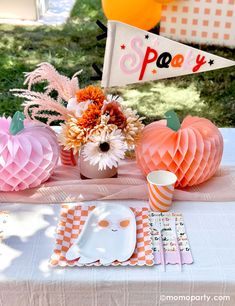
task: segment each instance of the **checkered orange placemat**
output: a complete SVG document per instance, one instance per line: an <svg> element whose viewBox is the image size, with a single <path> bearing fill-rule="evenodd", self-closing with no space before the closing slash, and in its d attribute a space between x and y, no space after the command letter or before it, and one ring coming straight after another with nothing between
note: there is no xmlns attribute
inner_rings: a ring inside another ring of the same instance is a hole
<svg viewBox="0 0 235 306"><path fill-rule="evenodd" d="M53 253L51 257L50 264L54 266L83 266L76 261L66 261L65 255L70 246L77 238L81 231L90 211L92 211L96 206L92 206L70 205L66 204L62 206L59 223L57 228L56 239L56 245ZM137 232L137 243L136 248L131 258L127 261L121 263L121 262L116 261L111 264L115 266L120 265L129 265L133 266L137 265L141 266L146 265L150 266L154 265L154 259L152 247L151 242L151 238L148 214L148 209L143 207L142 209L131 208L135 214L136 218ZM95 265L96 267L100 265L99 261L94 263L86 265L88 266Z"/></svg>

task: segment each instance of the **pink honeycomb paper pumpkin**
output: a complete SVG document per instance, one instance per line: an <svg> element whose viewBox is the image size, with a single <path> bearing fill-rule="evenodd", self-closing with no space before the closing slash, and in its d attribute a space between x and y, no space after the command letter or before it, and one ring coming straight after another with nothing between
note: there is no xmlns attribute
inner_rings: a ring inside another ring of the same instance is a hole
<svg viewBox="0 0 235 306"><path fill-rule="evenodd" d="M171 128L170 119L153 122L145 127L140 141L136 149L137 162L142 171L145 175L154 170L167 170L175 173L178 179L175 187L183 187L196 185L208 180L214 175L220 164L223 152L223 138L218 128L210 121L204 118L187 116L179 126L174 130Z"/></svg>
<svg viewBox="0 0 235 306"><path fill-rule="evenodd" d="M49 179L57 163L59 155L59 148L55 134L48 126L41 124L36 124L28 121L24 121L24 126L18 133L12 134L10 130L13 119L1 117L0 120L0 191L18 191L39 186L41 184Z"/></svg>

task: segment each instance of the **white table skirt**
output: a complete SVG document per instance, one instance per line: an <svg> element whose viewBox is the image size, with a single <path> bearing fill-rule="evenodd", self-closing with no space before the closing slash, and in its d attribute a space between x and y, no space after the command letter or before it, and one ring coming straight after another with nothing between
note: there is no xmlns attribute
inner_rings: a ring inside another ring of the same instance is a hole
<svg viewBox="0 0 235 306"><path fill-rule="evenodd" d="M63 306L116 306L191 305L224 305L235 306L235 202L222 203L208 202L201 203L189 202L174 202L174 211L183 213L184 218L195 264L184 266L181 273L178 266L168 266L165 273L161 266L147 267L110 267L54 268L49 267L48 262L55 244L54 237L55 228L58 220L60 205L1 204L0 209L9 211L11 215L8 225L8 237L0 247L0 306L29 306L33 305L44 306L50 305ZM235 129L222 129L225 142L223 165L235 165ZM117 201L117 203L125 203L131 206L146 206L148 202L138 201ZM230 296L230 301L212 301L213 296ZM198 295L202 296L201 302L192 302L188 299L199 299ZM175 301L162 301L168 296ZM206 296L211 297L211 302L205 302Z"/></svg>

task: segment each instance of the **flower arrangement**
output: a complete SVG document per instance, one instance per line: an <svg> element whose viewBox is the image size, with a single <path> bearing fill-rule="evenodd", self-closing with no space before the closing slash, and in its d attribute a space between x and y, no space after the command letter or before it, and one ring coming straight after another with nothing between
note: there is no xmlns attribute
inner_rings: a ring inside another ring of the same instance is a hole
<svg viewBox="0 0 235 306"><path fill-rule="evenodd" d="M70 100L68 104L68 109L73 112L68 118L62 126L62 132L59 138L60 143L67 149L72 149L75 153L81 150L81 153L86 161L89 161L91 165L98 165L100 171L108 168L117 167L119 160L125 158L125 152L134 146L138 140L143 126L141 119L135 112L129 108L124 107L121 103L121 98L117 96L113 96L109 95L106 97L103 91L99 87L91 86L76 91L76 97Z"/></svg>
<svg viewBox="0 0 235 306"><path fill-rule="evenodd" d="M102 89L96 86L90 85L80 90L77 76L80 72L76 73L71 79L58 73L54 67L48 63L42 63L33 71L26 74L26 78L24 84L28 85L28 89L13 89L14 95L24 98L24 113L27 119L43 121L49 125L60 122L62 127L62 131L58 138L61 145L67 150L73 150L74 154L81 153L85 161L89 161L91 165L97 165L100 170L117 167L119 160L124 158L126 151L133 148L139 139L143 127L142 120L135 111L122 105L122 99L117 96L106 95ZM42 82L47 82L44 92L40 92L32 90L32 86Z"/></svg>

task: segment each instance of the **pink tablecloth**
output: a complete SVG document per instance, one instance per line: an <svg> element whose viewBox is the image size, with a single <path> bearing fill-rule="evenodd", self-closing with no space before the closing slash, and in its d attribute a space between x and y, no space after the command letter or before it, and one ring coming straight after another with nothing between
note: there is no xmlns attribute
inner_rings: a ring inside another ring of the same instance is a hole
<svg viewBox="0 0 235 306"><path fill-rule="evenodd" d="M0 193L0 202L25 203L62 203L83 201L92 200L119 200L124 199L147 200L148 196L146 183L146 179L141 173L137 166L135 161L128 160L121 163L119 167L119 178L104 179L80 180L79 167L62 166L58 166L50 180L38 188L33 189L20 192ZM214 177L207 182L197 186L180 190L176 190L174 196L174 200L189 201L235 201L235 166L223 166L217 172Z"/></svg>

